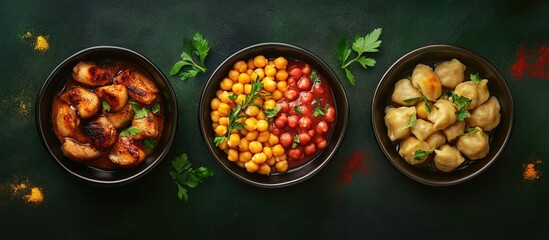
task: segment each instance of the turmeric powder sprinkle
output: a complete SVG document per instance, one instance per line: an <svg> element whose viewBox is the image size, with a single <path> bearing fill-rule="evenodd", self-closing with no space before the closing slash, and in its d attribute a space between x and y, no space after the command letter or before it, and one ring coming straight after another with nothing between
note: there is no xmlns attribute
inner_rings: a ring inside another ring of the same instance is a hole
<svg viewBox="0 0 549 240"><path fill-rule="evenodd" d="M540 176L539 171L538 172L535 168L535 165L532 163L530 163L526 165L524 170L523 173L523 179L526 180L531 180L531 181L539 179Z"/></svg>
<svg viewBox="0 0 549 240"><path fill-rule="evenodd" d="M43 194L41 190L37 187L33 187L31 190L31 193L25 196L25 200L30 203L39 203L43 201Z"/></svg>
<svg viewBox="0 0 549 240"><path fill-rule="evenodd" d="M41 51L45 51L49 49L49 44L47 38L41 35L40 35L36 37L36 42L34 48L36 50Z"/></svg>

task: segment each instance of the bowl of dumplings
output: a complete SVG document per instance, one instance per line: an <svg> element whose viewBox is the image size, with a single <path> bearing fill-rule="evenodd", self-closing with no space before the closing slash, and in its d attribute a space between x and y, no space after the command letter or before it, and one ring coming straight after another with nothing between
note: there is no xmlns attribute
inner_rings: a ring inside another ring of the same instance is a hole
<svg viewBox="0 0 549 240"><path fill-rule="evenodd" d="M467 181L477 176L494 163L504 150L512 131L514 113L512 96L504 78L490 62L475 52L451 45L430 45L412 51L399 58L386 72L377 86L372 103L372 124L375 137L382 151L391 164L406 176L423 184L434 186L444 186L453 185Z"/></svg>
<svg viewBox="0 0 549 240"><path fill-rule="evenodd" d="M113 186L129 183L143 176L157 166L169 151L175 137L178 116L176 96L170 84L160 69L144 56L129 49L113 46L96 46L79 51L61 62L44 81L37 98L36 117L37 130L43 144L48 152L64 170L79 179L91 184Z"/></svg>

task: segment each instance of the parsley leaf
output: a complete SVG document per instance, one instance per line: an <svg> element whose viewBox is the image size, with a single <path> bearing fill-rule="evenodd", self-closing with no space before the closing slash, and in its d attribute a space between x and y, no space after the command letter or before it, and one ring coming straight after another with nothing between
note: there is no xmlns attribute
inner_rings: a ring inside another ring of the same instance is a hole
<svg viewBox="0 0 549 240"><path fill-rule="evenodd" d="M321 83L321 81L317 74L317 72L313 70L311 74L310 78L315 86L319 86Z"/></svg>
<svg viewBox="0 0 549 240"><path fill-rule="evenodd" d="M477 84L479 84L481 80L481 78L479 74L480 73L475 73L477 74L472 75L474 74L470 74L470 80Z"/></svg>
<svg viewBox="0 0 549 240"><path fill-rule="evenodd" d="M470 116L470 114L466 107L470 104L471 104L472 100L466 97L461 96L452 91L451 95L452 101L454 104L458 106L459 110L455 112L456 115L458 120L463 121L466 117Z"/></svg>
<svg viewBox="0 0 549 240"><path fill-rule="evenodd" d="M303 112L297 105L293 107L294 111L297 113L302 114Z"/></svg>
<svg viewBox="0 0 549 240"><path fill-rule="evenodd" d="M277 106L274 108L268 109L264 111L265 114L267 119L273 118L277 115L280 110L280 108L281 107Z"/></svg>
<svg viewBox="0 0 549 240"><path fill-rule="evenodd" d="M356 36L351 46L346 40L342 40L335 49L335 54L337 59L341 62L341 66L344 70L347 78L351 85L355 85L356 80L354 76L348 68L350 64L354 62L358 62L364 69L375 66L376 62L374 59L365 57L361 54L368 52L379 52L378 48L382 42L379 38L382 32L382 28L376 28L371 32L363 37L359 36ZM356 53L356 57L350 60L349 60L352 50Z"/></svg>
<svg viewBox="0 0 549 240"><path fill-rule="evenodd" d="M423 99L425 103L424 106L425 104L425 110L429 113L431 113L431 107L429 105L430 101L431 102L427 97L423 96Z"/></svg>
<svg viewBox="0 0 549 240"><path fill-rule="evenodd" d="M123 137L130 137L137 134L141 133L141 129L135 126L132 126L128 128L121 131L119 135Z"/></svg>
<svg viewBox="0 0 549 240"><path fill-rule="evenodd" d="M148 138L144 140L144 144L145 148L149 149L153 149L155 147L156 139L150 139Z"/></svg>
<svg viewBox="0 0 549 240"><path fill-rule="evenodd" d="M134 119L139 119L144 118L148 116L148 112L149 112L147 108L135 109L134 107L134 110L135 114Z"/></svg>
<svg viewBox="0 0 549 240"><path fill-rule="evenodd" d="M468 110L464 107L462 107L457 111L456 110L455 114L458 120L460 121L464 121L464 119L470 116L470 114Z"/></svg>
<svg viewBox="0 0 549 240"><path fill-rule="evenodd" d="M105 101L102 101L102 106L104 110L108 112L109 111L111 110L111 107L109 103Z"/></svg>
<svg viewBox="0 0 549 240"><path fill-rule="evenodd" d="M404 102L409 104L418 102L419 100L423 98L424 97L414 97L416 98L405 99Z"/></svg>
<svg viewBox="0 0 549 240"><path fill-rule="evenodd" d="M327 111L330 106L329 104L326 104L324 108L321 108L320 104L320 100L314 110L313 115L313 117L317 117L317 116L321 115L325 116L325 112Z"/></svg>
<svg viewBox="0 0 549 240"><path fill-rule="evenodd" d="M432 149L427 150L417 149L414 154L414 159L417 160L421 160L428 155L434 151L434 148Z"/></svg>
<svg viewBox="0 0 549 240"><path fill-rule="evenodd" d="M413 115L410 115L409 124L399 129L399 130L403 130L409 128L410 128L416 125L417 119L416 115L415 114L411 114Z"/></svg>
<svg viewBox="0 0 549 240"><path fill-rule="evenodd" d="M169 173L175 183L178 187L178 198L181 200L188 201L188 191L186 187L192 188L196 188L200 182L202 184L203 179L214 175L213 171L204 167L200 167L197 169L193 169L191 164L186 153L182 153L180 156L176 156L172 162L172 166L174 170Z"/></svg>
<svg viewBox="0 0 549 240"><path fill-rule="evenodd" d="M465 135L469 135L474 134L480 131L479 130L478 128L468 128L466 133L462 134Z"/></svg>
<svg viewBox="0 0 549 240"><path fill-rule="evenodd" d="M153 113L154 114L158 114L156 113L160 112L160 104L158 103L156 103L151 106L151 110Z"/></svg>
<svg viewBox="0 0 549 240"><path fill-rule="evenodd" d="M175 63L172 67L170 71L170 75L174 76L178 74L182 80L193 78L200 72L204 73L206 72L205 63L205 59L210 49L208 42L201 33L197 32L192 36L192 41L186 38L183 39L184 50L181 55L181 60ZM196 63L193 56L199 59L199 64Z"/></svg>
<svg viewBox="0 0 549 240"><path fill-rule="evenodd" d="M293 142L291 148L292 146L292 149L296 148L297 146L300 142L299 136L296 134L295 136L294 134Z"/></svg>

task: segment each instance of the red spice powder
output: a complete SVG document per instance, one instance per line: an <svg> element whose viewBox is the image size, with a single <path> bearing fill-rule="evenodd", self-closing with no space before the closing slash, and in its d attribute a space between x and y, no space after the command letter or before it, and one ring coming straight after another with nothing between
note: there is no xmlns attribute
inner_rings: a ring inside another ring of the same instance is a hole
<svg viewBox="0 0 549 240"><path fill-rule="evenodd" d="M536 62L532 67L532 69L531 73L532 77L537 77L545 80L549 80L549 45L545 45L540 47L539 50L540 55Z"/></svg>
<svg viewBox="0 0 549 240"><path fill-rule="evenodd" d="M513 77L519 80L526 76L533 78L539 78L545 80L549 80L549 43L540 46L538 43L534 43L532 49L527 49L523 43L519 44L519 49L515 56L517 60L511 67L511 73Z"/></svg>
<svg viewBox="0 0 549 240"><path fill-rule="evenodd" d="M352 154L346 162L338 177L339 182L343 183L348 184L352 181L352 177L354 173L359 172L365 174L368 169L375 169L375 163L371 162L369 156L366 156L363 149L356 149Z"/></svg>
<svg viewBox="0 0 549 240"><path fill-rule="evenodd" d="M517 59L517 61L512 65L511 70L513 77L520 80L524 75L525 74L528 63L527 58L527 51L524 45L525 44L520 44L519 49L519 50L515 55Z"/></svg>

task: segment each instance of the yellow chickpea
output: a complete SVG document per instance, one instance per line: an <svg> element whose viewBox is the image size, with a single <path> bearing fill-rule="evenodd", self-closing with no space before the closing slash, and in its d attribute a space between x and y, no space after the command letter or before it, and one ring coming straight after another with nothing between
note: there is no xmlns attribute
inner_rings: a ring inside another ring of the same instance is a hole
<svg viewBox="0 0 549 240"><path fill-rule="evenodd" d="M267 63L267 65L269 65L275 67L274 61L273 60L269 60Z"/></svg>
<svg viewBox="0 0 549 240"><path fill-rule="evenodd" d="M284 96L283 92L282 92L279 90L275 90L272 94L271 96L273 100L277 101L281 100Z"/></svg>
<svg viewBox="0 0 549 240"><path fill-rule="evenodd" d="M287 59L286 59L283 57L279 57L273 60L274 64L277 69L285 69L288 63Z"/></svg>
<svg viewBox="0 0 549 240"><path fill-rule="evenodd" d="M237 161L236 160L235 164L240 167L243 168L245 168L245 162Z"/></svg>
<svg viewBox="0 0 549 240"><path fill-rule="evenodd" d="M274 146L278 144L279 143L279 139L278 136L274 135L275 134L270 134L268 141L267 141L270 146Z"/></svg>
<svg viewBox="0 0 549 240"><path fill-rule="evenodd" d="M216 127L220 125L219 123L212 123L212 128L215 130Z"/></svg>
<svg viewBox="0 0 549 240"><path fill-rule="evenodd" d="M251 105L246 108L245 113L249 116L253 117L258 115L260 110L258 106Z"/></svg>
<svg viewBox="0 0 549 240"><path fill-rule="evenodd" d="M246 95L244 94L239 94L235 100L233 101L238 104L243 104L246 98Z"/></svg>
<svg viewBox="0 0 549 240"><path fill-rule="evenodd" d="M247 64L246 62L241 60L241 61L236 62L233 67L233 69L241 73L243 73L247 71L248 67L247 68Z"/></svg>
<svg viewBox="0 0 549 240"><path fill-rule="evenodd" d="M272 158L268 158L265 163L269 165L270 166L275 165L276 163L276 161L274 157L270 157Z"/></svg>
<svg viewBox="0 0 549 240"><path fill-rule="evenodd" d="M249 75L246 73L240 73L239 77L238 78L238 82L244 84L250 83L250 75Z"/></svg>
<svg viewBox="0 0 549 240"><path fill-rule="evenodd" d="M268 99L270 100L265 100L264 103L264 109L272 109L276 108L276 101L272 99Z"/></svg>
<svg viewBox="0 0 549 240"><path fill-rule="evenodd" d="M258 75L260 80L265 78L265 73L263 68L258 68L254 70L254 73L257 74L257 77Z"/></svg>
<svg viewBox="0 0 549 240"><path fill-rule="evenodd" d="M227 127L227 126L222 125L218 125L215 129L216 136L224 136L226 135L228 130Z"/></svg>
<svg viewBox="0 0 549 240"><path fill-rule="evenodd" d="M220 147L218 148L224 151L228 149L228 145L227 144L228 140L226 139L224 140L220 143L218 147Z"/></svg>
<svg viewBox="0 0 549 240"><path fill-rule="evenodd" d="M238 80L238 76L239 78L240 73L239 71L232 69L234 70L230 70L228 74L229 80L230 78L233 82L237 82Z"/></svg>
<svg viewBox="0 0 549 240"><path fill-rule="evenodd" d="M247 64L247 68L250 69L255 69L256 67L254 64L254 60L255 59L252 58L248 59Z"/></svg>
<svg viewBox="0 0 549 240"><path fill-rule="evenodd" d="M262 152L258 153L255 153L252 158L252 161L256 163L257 164L261 164L265 162L267 158L266 159L266 155Z"/></svg>
<svg viewBox="0 0 549 240"><path fill-rule="evenodd" d="M227 151L228 159L228 160L234 162L239 160L239 152L235 149L230 149Z"/></svg>
<svg viewBox="0 0 549 240"><path fill-rule="evenodd" d="M245 139L248 141L252 141L256 140L259 134L259 132L257 131L249 131L249 132L245 134Z"/></svg>
<svg viewBox="0 0 549 240"><path fill-rule="evenodd" d="M285 161L287 160L287 155L286 154L279 156L275 157L276 162Z"/></svg>
<svg viewBox="0 0 549 240"><path fill-rule="evenodd" d="M219 98L224 91L220 89L216 91L216 97Z"/></svg>
<svg viewBox="0 0 549 240"><path fill-rule="evenodd" d="M262 144L260 142L256 141L251 141L249 144L249 151L253 153L257 153L262 152L263 148Z"/></svg>
<svg viewBox="0 0 549 240"><path fill-rule="evenodd" d="M279 70L276 74L275 79L278 81L284 81L288 78L288 74L286 70L283 69Z"/></svg>
<svg viewBox="0 0 549 240"><path fill-rule="evenodd" d="M249 142L246 138L242 138L240 141L240 143L238 147L240 152L244 152L249 151Z"/></svg>
<svg viewBox="0 0 549 240"><path fill-rule="evenodd" d="M262 55L260 55L256 56L253 60L253 63L257 68L261 68L265 67L267 63L267 59Z"/></svg>
<svg viewBox="0 0 549 240"><path fill-rule="evenodd" d="M259 135L256 140L262 143L266 143L268 140L270 136L270 133L267 131L262 131L264 132L259 132Z"/></svg>
<svg viewBox="0 0 549 240"><path fill-rule="evenodd" d="M222 103L227 103L227 104L232 102L232 100L230 98L231 93L227 92L228 91L224 91L220 94L219 98Z"/></svg>
<svg viewBox="0 0 549 240"><path fill-rule="evenodd" d="M425 101L421 101L417 103L416 108L417 112L417 116L422 119L427 119L428 113L426 108Z"/></svg>
<svg viewBox="0 0 549 240"><path fill-rule="evenodd" d="M266 117L264 112L262 111L260 111L256 117L257 120L266 120Z"/></svg>
<svg viewBox="0 0 549 240"><path fill-rule="evenodd" d="M245 123L245 124L244 128L249 131L255 131L257 127L256 125L257 121L255 118L250 118L246 119L244 123Z"/></svg>
<svg viewBox="0 0 549 240"><path fill-rule="evenodd" d="M222 125L228 126L229 124L229 118L227 117L219 117L218 122L221 126Z"/></svg>
<svg viewBox="0 0 549 240"><path fill-rule="evenodd" d="M217 112L218 110L219 116L227 117L229 114L231 110L230 106L226 103L222 103L224 102L220 103Z"/></svg>
<svg viewBox="0 0 549 240"><path fill-rule="evenodd" d="M220 100L219 98L213 98L211 102L211 109L213 110L217 110L221 101Z"/></svg>
<svg viewBox="0 0 549 240"><path fill-rule="evenodd" d="M251 160L253 155L251 152L247 151L245 152L241 152L239 156L239 161L243 162L247 162Z"/></svg>
<svg viewBox="0 0 549 240"><path fill-rule="evenodd" d="M265 120L258 120L256 124L256 127L257 131L263 132L268 130L269 126L269 123Z"/></svg>
<svg viewBox="0 0 549 240"><path fill-rule="evenodd" d="M277 72L275 67L271 65L266 65L264 69L265 73L266 76L273 77L275 76Z"/></svg>
<svg viewBox="0 0 549 240"><path fill-rule="evenodd" d="M232 133L229 137L229 139L227 143L230 148L235 148L239 146L240 142L240 135L236 133Z"/></svg>
<svg viewBox="0 0 549 240"><path fill-rule="evenodd" d="M249 161L245 163L245 167L248 172L252 173L257 171L259 167L257 164L252 161Z"/></svg>
<svg viewBox="0 0 549 240"><path fill-rule="evenodd" d="M272 148L270 147L264 147L263 150L263 152L267 158L271 158L273 155Z"/></svg>
<svg viewBox="0 0 549 240"><path fill-rule="evenodd" d="M234 81L228 78L225 78L221 81L220 86L221 89L226 91L231 90L232 87L234 82L232 82Z"/></svg>
<svg viewBox="0 0 549 240"><path fill-rule="evenodd" d="M277 86L276 86L278 90L282 92L286 92L288 88L287 81L278 81L277 84Z"/></svg>
<svg viewBox="0 0 549 240"><path fill-rule="evenodd" d="M242 83L234 83L236 84L232 85L232 89L233 93L238 95L243 93L244 91L244 87Z"/></svg>
<svg viewBox="0 0 549 240"><path fill-rule="evenodd" d="M275 166L277 171L280 172L286 172L288 168L288 162L286 161L279 161L281 162L277 162Z"/></svg>
<svg viewBox="0 0 549 240"><path fill-rule="evenodd" d="M216 123L220 122L219 121L220 116L218 111L212 111L210 114L212 121L212 122Z"/></svg>
<svg viewBox="0 0 549 240"><path fill-rule="evenodd" d="M274 81L266 78L262 81L263 83L263 89L268 92L270 93L274 92L277 88L277 83Z"/></svg>
<svg viewBox="0 0 549 240"><path fill-rule="evenodd" d="M247 69L246 74L250 76L252 76L253 72L253 70L254 69L251 68ZM251 78L251 80L255 80L257 78Z"/></svg>
<svg viewBox="0 0 549 240"><path fill-rule="evenodd" d="M282 145L278 144L277 144L272 148L273 152L273 154L276 158L277 157L284 155L285 151Z"/></svg>
<svg viewBox="0 0 549 240"><path fill-rule="evenodd" d="M253 85L249 84L245 84L244 86L244 90L245 94L250 95L251 91L251 86Z"/></svg>
<svg viewBox="0 0 549 240"><path fill-rule="evenodd" d="M266 163L264 163L260 165L259 164L259 168L257 172L260 174L267 175L269 175L271 172L271 167Z"/></svg>
<svg viewBox="0 0 549 240"><path fill-rule="evenodd" d="M253 103L256 105L260 106L263 105L264 100L261 98L255 98L254 100L253 98Z"/></svg>

